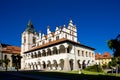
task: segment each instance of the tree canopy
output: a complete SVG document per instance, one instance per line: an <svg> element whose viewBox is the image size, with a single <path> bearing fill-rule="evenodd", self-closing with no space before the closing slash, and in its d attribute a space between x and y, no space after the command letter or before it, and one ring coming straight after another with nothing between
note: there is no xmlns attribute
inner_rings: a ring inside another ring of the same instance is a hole
<svg viewBox="0 0 120 80"><path fill-rule="evenodd" d="M114 57L120 57L120 34L114 39L112 39L108 40L108 46L112 51L113 49L113 53Z"/></svg>

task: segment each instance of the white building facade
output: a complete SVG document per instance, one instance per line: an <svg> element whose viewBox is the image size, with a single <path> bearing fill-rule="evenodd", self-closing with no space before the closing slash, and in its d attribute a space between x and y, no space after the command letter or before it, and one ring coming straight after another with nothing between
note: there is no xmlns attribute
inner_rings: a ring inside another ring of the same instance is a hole
<svg viewBox="0 0 120 80"><path fill-rule="evenodd" d="M34 70L70 70L77 70L80 68L84 68L88 66L93 65L95 62L95 55L94 50L96 49L84 45L79 42L78 43L77 36L77 29L75 25L74 26L72 20L70 20L70 21L67 28L65 25L61 27L56 27L55 32L51 32L49 25L47 29L47 33L46 35L39 32L40 33L35 32L33 25L31 21L29 21L26 29L22 34L21 54L22 58L23 57L21 61L21 69Z"/></svg>

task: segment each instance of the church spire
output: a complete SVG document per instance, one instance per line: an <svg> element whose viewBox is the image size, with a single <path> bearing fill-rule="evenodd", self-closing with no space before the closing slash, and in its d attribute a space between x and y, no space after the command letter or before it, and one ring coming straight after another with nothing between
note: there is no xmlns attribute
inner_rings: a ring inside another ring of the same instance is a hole
<svg viewBox="0 0 120 80"><path fill-rule="evenodd" d="M69 24L71 26L73 26L73 22L72 19L70 19Z"/></svg>
<svg viewBox="0 0 120 80"><path fill-rule="evenodd" d="M27 26L26 30L24 31L28 32L33 33L35 32L34 27L31 20L29 20Z"/></svg>

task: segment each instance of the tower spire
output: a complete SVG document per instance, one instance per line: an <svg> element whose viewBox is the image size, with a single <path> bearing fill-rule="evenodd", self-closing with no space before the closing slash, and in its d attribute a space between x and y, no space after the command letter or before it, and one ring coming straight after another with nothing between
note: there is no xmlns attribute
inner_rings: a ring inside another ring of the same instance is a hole
<svg viewBox="0 0 120 80"><path fill-rule="evenodd" d="M27 32L34 33L35 31L34 27L31 20L29 20L27 26L26 30L25 31Z"/></svg>

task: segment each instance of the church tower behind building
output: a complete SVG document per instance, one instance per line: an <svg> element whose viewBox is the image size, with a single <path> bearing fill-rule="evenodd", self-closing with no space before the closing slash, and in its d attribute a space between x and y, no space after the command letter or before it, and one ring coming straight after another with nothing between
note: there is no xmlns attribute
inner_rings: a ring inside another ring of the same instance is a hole
<svg viewBox="0 0 120 80"><path fill-rule="evenodd" d="M29 51L27 50L31 49L32 45L35 44L36 40L36 38L34 37L36 33L35 32L34 27L31 21L32 20L29 20L26 30L23 32L22 37L22 43L21 48L22 46L21 50L22 48L22 52Z"/></svg>

